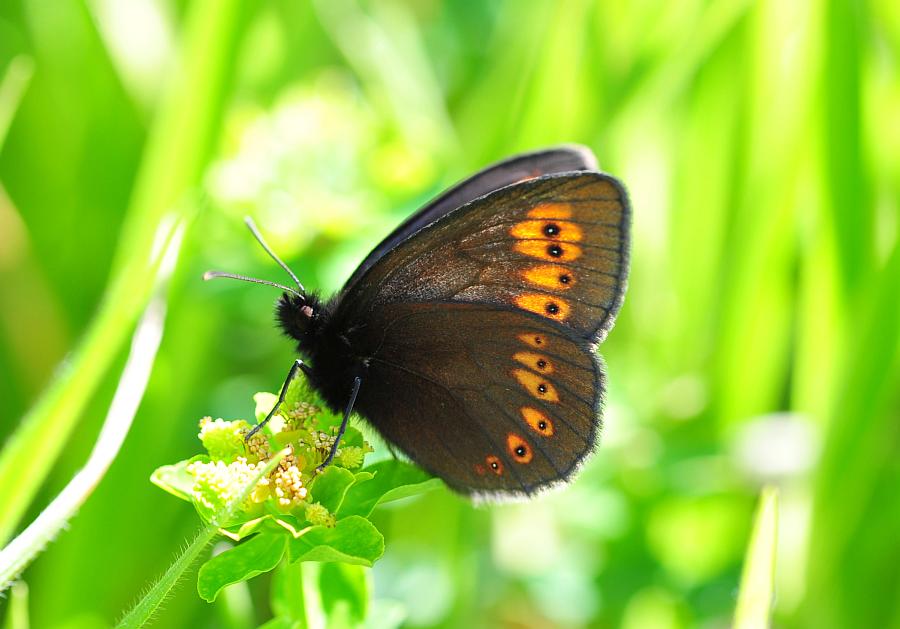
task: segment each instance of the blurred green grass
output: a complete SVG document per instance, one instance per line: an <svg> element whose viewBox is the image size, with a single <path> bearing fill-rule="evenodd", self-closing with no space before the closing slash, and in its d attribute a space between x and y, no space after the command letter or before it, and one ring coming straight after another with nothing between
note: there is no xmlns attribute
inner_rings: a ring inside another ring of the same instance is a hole
<svg viewBox="0 0 900 629"><path fill-rule="evenodd" d="M223 83L174 105L164 99L171 78L183 70L192 31L186 19L203 1L13 0L0 5L0 85L32 68L22 92L0 88L0 112L11 112L0 161L0 433L9 436L95 317L124 254L147 245L148 230L124 210L143 203L145 216L162 213L186 191L198 205L171 291L166 336L137 421L118 461L67 532L26 572L33 626L105 627L164 567L197 525L191 509L169 500L146 481L156 465L192 454L196 421L203 415L243 416L250 393L275 387L293 356L271 325L272 294L250 286L202 284L198 276L210 266L278 279L278 272L246 236L239 218L252 213L307 285L334 291L381 236L443 186L515 151L573 140L593 147L605 169L627 182L635 210L633 266L625 308L603 349L611 377L604 444L573 487L527 504L478 508L442 492L378 513L388 552L374 570L377 614L403 609L409 626L709 627L730 622L757 491L766 482L780 486L775 623L785 627L900 626L900 509L898 453L900 417L900 153L900 9L887 0L637 2L633 3L395 0L243 3L233 36L194 54L223 73ZM96 435L124 356L122 348L91 367L106 373L77 417L79 422L27 517L32 517L82 463ZM223 626L230 616L183 587L160 614L159 626ZM154 159L174 173L162 188L140 183L141 163ZM166 114L190 126L152 142L149 131Z"/></svg>

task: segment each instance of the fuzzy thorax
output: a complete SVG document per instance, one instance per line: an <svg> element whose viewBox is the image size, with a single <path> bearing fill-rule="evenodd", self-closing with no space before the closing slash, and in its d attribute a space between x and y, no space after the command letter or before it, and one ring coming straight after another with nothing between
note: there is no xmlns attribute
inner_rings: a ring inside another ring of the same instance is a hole
<svg viewBox="0 0 900 629"><path fill-rule="evenodd" d="M343 331L340 322L335 322L331 303L323 303L316 294L309 294L305 298L285 292L278 300L275 311L278 324L285 334L296 341L299 353L310 362L305 365L304 372L310 383L333 412L341 412L347 403L355 376L362 376L360 359L355 354L351 341Z"/></svg>

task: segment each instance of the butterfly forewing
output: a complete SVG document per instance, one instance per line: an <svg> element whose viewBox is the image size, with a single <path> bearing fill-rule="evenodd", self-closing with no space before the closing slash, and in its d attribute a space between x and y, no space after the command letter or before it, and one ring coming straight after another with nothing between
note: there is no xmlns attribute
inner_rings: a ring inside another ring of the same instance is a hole
<svg viewBox="0 0 900 629"><path fill-rule="evenodd" d="M594 171L549 175L511 185L476 200L419 231L414 238L389 252L359 280L356 290L346 296L349 309L366 309L394 301L455 301L503 305L529 312L572 329L586 337L599 338L609 329L622 300L627 269L628 205L624 190L614 178Z"/></svg>
<svg viewBox="0 0 900 629"><path fill-rule="evenodd" d="M448 303L394 303L378 309L372 320L373 327L383 331L369 366L369 385L361 389L357 406L379 431L425 468L445 479L451 486L466 493L529 493L568 477L594 444L599 423L598 407L603 384L602 369L588 342L566 329L529 313L488 305L452 302Z"/></svg>
<svg viewBox="0 0 900 629"><path fill-rule="evenodd" d="M515 156L488 167L447 190L400 225L371 252L358 267L347 283L348 288L385 254L411 235L452 211L482 196L514 183L554 173L596 170L597 164L593 153L587 148L576 145L567 145Z"/></svg>

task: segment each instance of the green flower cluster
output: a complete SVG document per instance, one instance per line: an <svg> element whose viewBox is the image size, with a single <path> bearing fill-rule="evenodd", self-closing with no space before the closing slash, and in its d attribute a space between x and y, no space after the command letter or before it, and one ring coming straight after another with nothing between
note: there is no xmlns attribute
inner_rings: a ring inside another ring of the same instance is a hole
<svg viewBox="0 0 900 629"><path fill-rule="evenodd" d="M264 429L246 440L252 425L243 419L233 420L202 418L198 436L206 452L186 462L179 471L182 477L178 485L206 519L239 496L242 491L262 470L275 452L288 451L273 470L259 480L247 496L235 517L240 523L268 514L277 518L281 515L290 514L313 525L335 526L335 515L312 498L308 487L320 473L318 468L327 457L334 443L339 419L310 401L312 394L303 383L294 382L287 393L285 401ZM330 465L354 471L362 467L367 453L374 451L358 430L349 426ZM254 395L256 420L260 421L270 412L278 399L274 394L264 392ZM170 491L174 488L154 477L155 482ZM170 465L160 470L172 471Z"/></svg>
<svg viewBox="0 0 900 629"><path fill-rule="evenodd" d="M289 565L307 561L371 566L384 552L384 537L368 517L379 504L414 496L439 486L441 482L409 463L390 458L366 465L365 459L372 449L357 429L348 425L332 463L321 471L317 470L329 454L341 419L321 408L306 384L298 379L291 385L279 413L257 434L246 440L252 425L246 420L202 419L198 436L206 452L190 459L156 469L150 480L175 496L192 503L204 521L215 522L219 531L239 544L209 559L198 571L198 593L210 602L229 584L245 581L282 563ZM269 392L254 395L256 422L266 417L278 398Z"/></svg>

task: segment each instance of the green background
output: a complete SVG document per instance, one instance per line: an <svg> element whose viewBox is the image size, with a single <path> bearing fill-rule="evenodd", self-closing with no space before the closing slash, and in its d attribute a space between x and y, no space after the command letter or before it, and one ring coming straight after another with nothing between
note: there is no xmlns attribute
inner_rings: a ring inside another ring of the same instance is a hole
<svg viewBox="0 0 900 629"><path fill-rule="evenodd" d="M58 365L80 345L70 386L49 417L61 446L33 450L30 459L53 468L19 525L31 520L84 462L106 412L147 287L146 259L159 218L171 212L187 217L185 242L169 292L165 335L145 398L122 452L80 514L27 572L33 627L106 627L161 572L199 524L193 509L149 484L152 469L197 453L196 424L202 415L247 417L252 392L277 388L293 358L291 345L272 327L272 289L227 282L202 284L202 271L217 268L283 281L285 277L246 234L240 217L250 213L307 286L335 291L379 238L442 188L493 161L519 151L565 142L585 143L630 190L634 211L632 268L625 306L603 349L610 380L603 445L572 486L523 504L476 507L444 490L378 512L374 519L387 536L387 553L374 569L373 621L428 627L722 627L730 623L756 496L766 481L781 487L775 624L780 627L900 627L900 73L900 5L890 0L617 2L490 1L7 0L0 5L0 432L6 440L52 380ZM157 617L159 626L246 627L246 614L200 601L190 576ZM249 589L257 624L268 618L265 576ZM43 475L25 470L0 490Z"/></svg>

